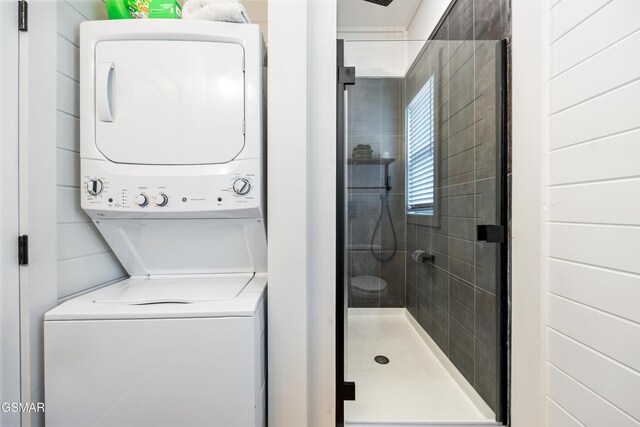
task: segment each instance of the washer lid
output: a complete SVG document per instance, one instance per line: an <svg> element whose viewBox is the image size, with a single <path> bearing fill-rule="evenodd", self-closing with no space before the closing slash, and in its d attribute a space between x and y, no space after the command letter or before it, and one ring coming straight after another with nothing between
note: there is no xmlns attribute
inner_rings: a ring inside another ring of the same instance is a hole
<svg viewBox="0 0 640 427"><path fill-rule="evenodd" d="M141 305L156 304L169 304L173 303L186 304L209 301L229 300L237 297L244 288L252 279L253 274L242 274L238 275L227 275L220 277L190 278L186 280L182 278L151 278L145 277L141 278L133 277L122 282L122 286L107 294L103 294L96 297L92 302L100 304Z"/></svg>
<svg viewBox="0 0 640 427"><path fill-rule="evenodd" d="M262 303L268 279L265 274L225 274L194 277L185 276L166 278L152 278L135 277L127 279L77 297L65 302L49 311L45 315L45 321L119 320L128 319L151 319L192 318L253 317Z"/></svg>
<svg viewBox="0 0 640 427"><path fill-rule="evenodd" d="M360 291L365 292L377 293L385 290L387 286L387 282L383 279L379 277L375 276L365 275L352 277L350 280L352 287Z"/></svg>

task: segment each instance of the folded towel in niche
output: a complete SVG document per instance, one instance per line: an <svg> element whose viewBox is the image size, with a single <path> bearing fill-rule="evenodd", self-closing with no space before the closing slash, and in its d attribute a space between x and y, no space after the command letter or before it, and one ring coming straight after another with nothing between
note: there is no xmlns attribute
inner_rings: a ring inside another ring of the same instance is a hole
<svg viewBox="0 0 640 427"><path fill-rule="evenodd" d="M359 144L355 146L352 152L352 157L357 158L372 158L373 152L373 150L369 144Z"/></svg>
<svg viewBox="0 0 640 427"><path fill-rule="evenodd" d="M354 149L352 153L352 157L355 158L372 158L373 156L373 151L371 150L356 150Z"/></svg>
<svg viewBox="0 0 640 427"><path fill-rule="evenodd" d="M190 0L185 2L182 9L183 15L183 19L216 21L240 23L248 23L249 21L245 8L236 0Z"/></svg>

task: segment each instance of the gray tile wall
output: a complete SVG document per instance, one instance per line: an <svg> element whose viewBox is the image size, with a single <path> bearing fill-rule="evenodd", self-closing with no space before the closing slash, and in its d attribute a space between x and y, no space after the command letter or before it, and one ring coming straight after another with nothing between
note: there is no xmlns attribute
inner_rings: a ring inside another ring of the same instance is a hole
<svg viewBox="0 0 640 427"><path fill-rule="evenodd" d="M348 276L368 275L382 277L387 283L387 289L384 294L363 297L349 292L349 306L365 308L380 307L405 307L405 258L406 230L404 206L404 94L404 78L357 78L355 86L349 86L348 127L347 131L349 156L356 144L370 144L374 151L374 157L379 157L382 152L389 152L391 157L397 159L389 167L392 189L388 195L389 208L397 241L397 254L388 261L378 261L370 251L372 237L381 211L381 197L386 190L348 190ZM348 167L348 184L353 187L379 187L384 185L384 167L377 165L353 165ZM373 240L374 251L383 258L388 258L392 253L394 244L390 218L383 203L384 216Z"/></svg>
<svg viewBox="0 0 640 427"><path fill-rule="evenodd" d="M498 223L499 208L496 182L497 162L497 95L496 74L499 69L496 59L496 43L488 40L508 38L510 30L510 0L458 0L434 38L443 42L431 42L418 57L406 77L406 98L407 104L432 74L436 75L436 154L438 158L436 173L436 214L430 218L407 215L406 307L494 411L497 406L497 303L496 298L498 245L476 242L476 225ZM436 256L434 265L417 264L411 260L411 253L418 248Z"/></svg>

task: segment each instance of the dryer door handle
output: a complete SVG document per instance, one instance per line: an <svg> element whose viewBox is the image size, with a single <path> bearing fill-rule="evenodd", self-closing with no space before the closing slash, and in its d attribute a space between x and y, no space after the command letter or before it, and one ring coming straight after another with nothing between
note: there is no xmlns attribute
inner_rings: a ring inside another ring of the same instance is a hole
<svg viewBox="0 0 640 427"><path fill-rule="evenodd" d="M96 107L99 120L103 122L114 122L113 105L113 76L115 68L114 63L106 62L102 62L98 64L96 72Z"/></svg>

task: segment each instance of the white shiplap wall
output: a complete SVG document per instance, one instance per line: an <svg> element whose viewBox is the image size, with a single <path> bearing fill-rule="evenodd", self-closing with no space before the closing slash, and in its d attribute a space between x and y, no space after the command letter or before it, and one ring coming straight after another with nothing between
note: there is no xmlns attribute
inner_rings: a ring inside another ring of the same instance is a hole
<svg viewBox="0 0 640 427"><path fill-rule="evenodd" d="M58 1L57 14L57 149L57 190L58 300L125 276L125 272L108 246L88 217L80 207L79 134L79 24L85 20L106 19L104 3L99 0L70 0Z"/></svg>
<svg viewBox="0 0 640 427"><path fill-rule="evenodd" d="M548 22L551 44L545 48L549 63L548 98L547 202L546 225L547 238L546 257L546 417L548 426L640 426L640 0L549 0Z"/></svg>

